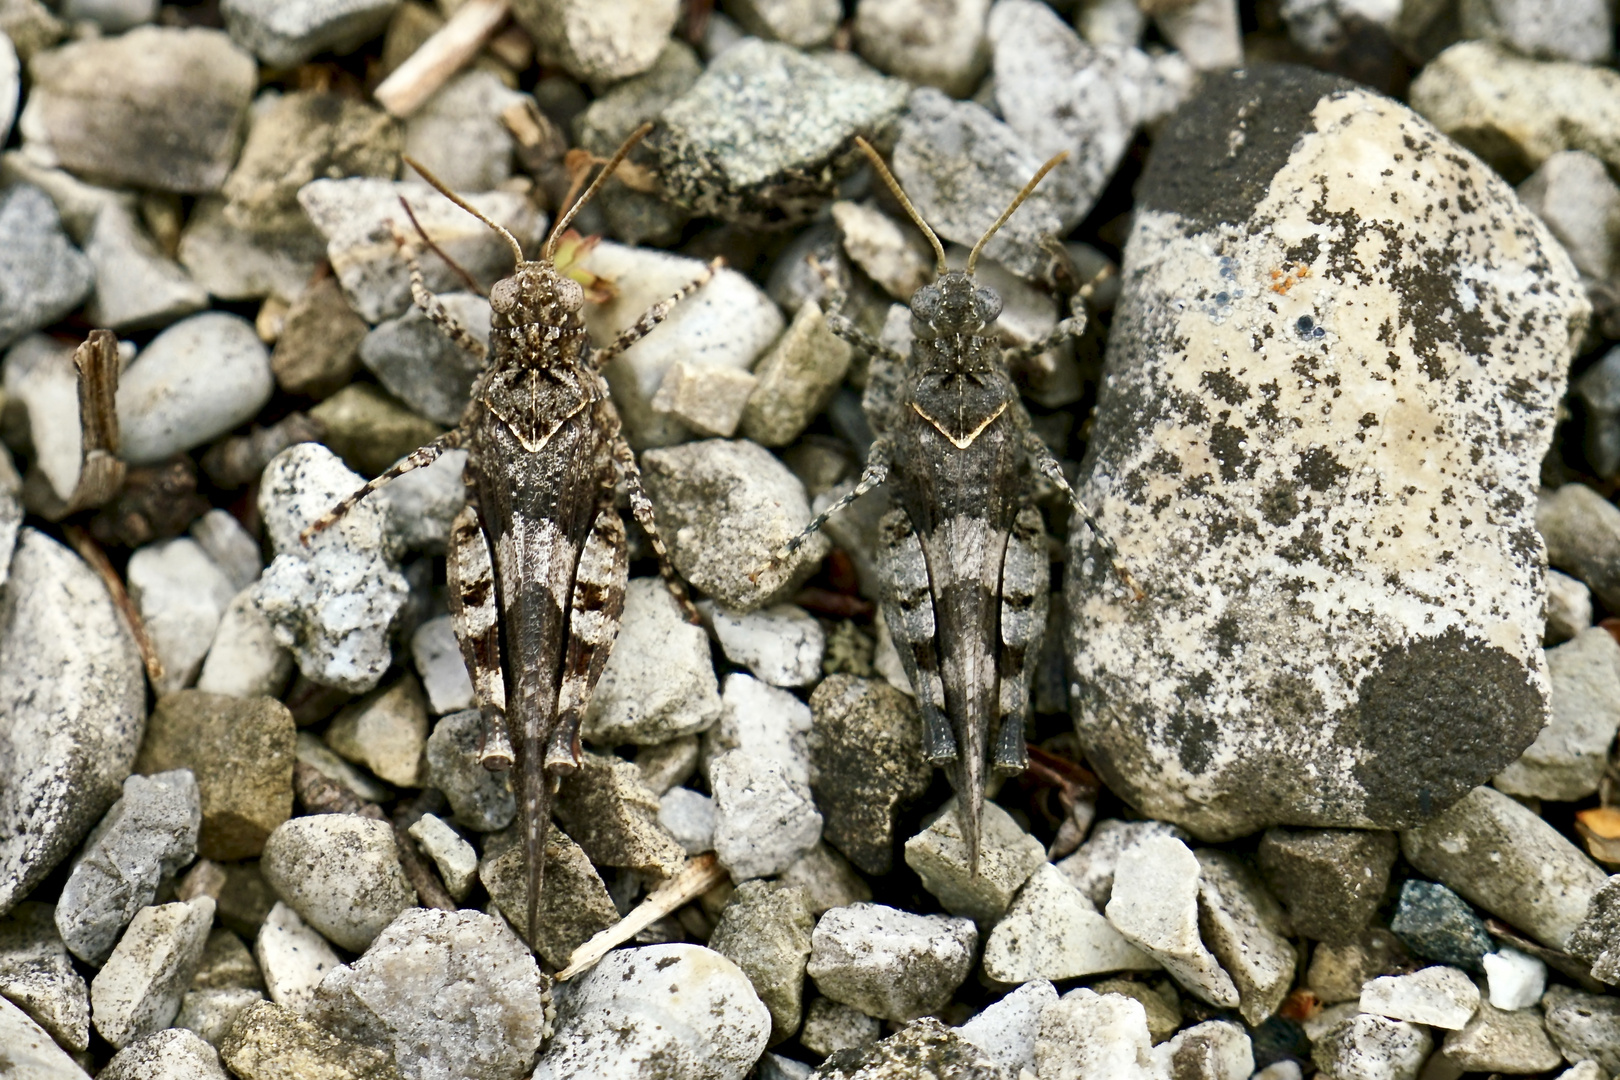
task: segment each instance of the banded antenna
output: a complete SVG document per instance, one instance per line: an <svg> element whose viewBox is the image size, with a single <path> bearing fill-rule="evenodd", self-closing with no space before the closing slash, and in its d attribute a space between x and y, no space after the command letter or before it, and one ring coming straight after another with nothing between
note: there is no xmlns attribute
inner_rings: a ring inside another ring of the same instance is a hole
<svg viewBox="0 0 1620 1080"><path fill-rule="evenodd" d="M560 214L549 234L542 249L541 260L548 263L553 261L556 246L561 236L576 215L591 199L625 159L633 148L655 127L651 121L642 124L623 142L581 197Z"/></svg>
<svg viewBox="0 0 1620 1080"><path fill-rule="evenodd" d="M856 136L854 140L857 145L871 161L880 176L908 214L927 237L936 254L936 275L942 275L947 272L946 255L941 241L917 210L876 150L862 137Z"/></svg>
<svg viewBox="0 0 1620 1080"><path fill-rule="evenodd" d="M979 256L986 244L997 231L1009 220L1012 215L1034 191L1043 178L1054 168L1069 156L1069 151L1063 151L1049 159L1032 177L1000 216L990 227L971 250L966 266L966 272L972 276Z"/></svg>
<svg viewBox="0 0 1620 1080"><path fill-rule="evenodd" d="M509 231L477 209L453 191L420 163L406 155L403 160L443 196L499 234L508 244L514 253L516 264L522 264L525 260L521 246L516 238Z"/></svg>

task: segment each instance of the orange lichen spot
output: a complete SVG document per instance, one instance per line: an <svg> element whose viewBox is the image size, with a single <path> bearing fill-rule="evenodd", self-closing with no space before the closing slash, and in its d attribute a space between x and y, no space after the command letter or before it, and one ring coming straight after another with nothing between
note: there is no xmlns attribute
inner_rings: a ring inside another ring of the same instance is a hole
<svg viewBox="0 0 1620 1080"><path fill-rule="evenodd" d="M1324 1007L1314 991L1304 988L1297 988L1284 1000L1279 1009L1279 1014L1285 1018L1297 1022L1308 1020L1319 1014Z"/></svg>
<svg viewBox="0 0 1620 1080"><path fill-rule="evenodd" d="M1270 288L1273 292L1284 295L1299 281L1310 276L1310 269L1307 264L1296 263L1287 268L1270 271L1270 278L1273 283Z"/></svg>

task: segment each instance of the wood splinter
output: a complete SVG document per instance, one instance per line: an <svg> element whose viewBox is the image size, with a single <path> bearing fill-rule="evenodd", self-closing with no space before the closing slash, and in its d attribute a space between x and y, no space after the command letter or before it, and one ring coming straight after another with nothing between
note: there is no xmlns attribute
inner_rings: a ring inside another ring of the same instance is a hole
<svg viewBox="0 0 1620 1080"><path fill-rule="evenodd" d="M389 114L401 119L408 117L469 62L489 43L509 15L510 0L468 0L450 19L375 88L374 98Z"/></svg>
<svg viewBox="0 0 1620 1080"><path fill-rule="evenodd" d="M557 982L566 981L592 967L612 950L632 940L639 932L707 892L727 878L727 873L718 863L715 854L711 852L692 858L681 871L653 891L634 909L618 923L599 932L571 953L568 966L554 976Z"/></svg>

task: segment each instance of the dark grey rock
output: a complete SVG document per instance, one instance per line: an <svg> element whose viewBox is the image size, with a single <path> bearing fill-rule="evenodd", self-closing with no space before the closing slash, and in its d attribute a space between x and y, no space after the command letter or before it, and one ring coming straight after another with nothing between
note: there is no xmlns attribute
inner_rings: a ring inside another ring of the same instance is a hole
<svg viewBox="0 0 1620 1080"><path fill-rule="evenodd" d="M738 966L711 950L691 944L665 944L616 951L558 990L556 1031L533 1073L534 1080L559 1080L587 1076L611 1080L631 1080L660 1074L704 1080L742 1080L767 1046L771 1016Z"/></svg>
<svg viewBox="0 0 1620 1080"><path fill-rule="evenodd" d="M439 1080L454 1077L486 1077L492 1080L514 1080L528 1073L548 1025L549 985L529 950L500 918L469 910L452 912L415 908L403 912L373 942L360 959L331 971L320 984L307 1016L327 1030L353 1042L389 1051L406 1080Z"/></svg>
<svg viewBox="0 0 1620 1080"><path fill-rule="evenodd" d="M1610 478L1620 472L1620 349L1612 349L1575 381L1572 390L1585 409L1583 444L1584 454L1599 477Z"/></svg>
<svg viewBox="0 0 1620 1080"><path fill-rule="evenodd" d="M527 923L527 875L525 869L520 826L487 836L478 873L492 900L512 926L546 963L559 968L565 966L573 950L602 930L618 921L619 916L602 880L579 846L553 824L546 837L543 893L537 917L539 925L531 930Z"/></svg>
<svg viewBox="0 0 1620 1080"><path fill-rule="evenodd" d="M483 770L479 758L483 742L482 718L477 710L469 709L440 718L428 739L425 754L428 784L444 793L449 801L457 822L475 831L490 832L505 828L515 815L516 805L508 774Z"/></svg>
<svg viewBox="0 0 1620 1080"><path fill-rule="evenodd" d="M274 68L292 68L321 52L346 53L381 32L399 5L399 0L222 0L221 12L233 40Z"/></svg>
<svg viewBox="0 0 1620 1080"><path fill-rule="evenodd" d="M1492 788L1480 787L1423 827L1402 833L1402 851L1407 861L1420 872L1446 884L1467 899L1550 948L1561 949L1586 914L1593 896L1605 882L1605 875L1561 833L1528 808Z"/></svg>
<svg viewBox="0 0 1620 1080"><path fill-rule="evenodd" d="M7 237L0 254L0 349L61 318L83 303L95 284L92 265L63 232L55 206L49 196L32 185L18 183L0 190L0 235Z"/></svg>
<svg viewBox="0 0 1620 1080"><path fill-rule="evenodd" d="M80 1052L88 1048L89 1006L87 986L76 970L55 926L52 908L37 902L24 902L16 906L8 917L0 917L0 996L16 1004L65 1048Z"/></svg>
<svg viewBox="0 0 1620 1080"><path fill-rule="evenodd" d="M826 678L810 696L814 722L810 734L811 786L824 818L823 833L826 840L867 873L886 874L893 866L896 813L928 790L934 772L922 757L922 724L912 700L882 681L839 674Z"/></svg>
<svg viewBox="0 0 1620 1080"><path fill-rule="evenodd" d="M674 874L685 861L683 850L675 839L658 823L659 801L642 783L640 771L634 764L610 755L585 754L578 770L563 778L557 786L555 808L556 820L596 865L628 868L660 880Z"/></svg>
<svg viewBox="0 0 1620 1080"><path fill-rule="evenodd" d="M1605 1073L1620 1072L1620 996L1590 994L1561 985L1555 985L1549 988L1542 1001L1545 1029L1568 1061L1575 1062L1594 1060Z"/></svg>
<svg viewBox="0 0 1620 1080"><path fill-rule="evenodd" d="M146 721L145 680L139 654L101 579L71 551L35 530L21 531L0 604L0 736L8 750L0 759L0 915L20 901L72 850L119 795L139 746Z"/></svg>
<svg viewBox="0 0 1620 1080"><path fill-rule="evenodd" d="M662 183L669 197L692 211L755 227L780 227L804 222L832 198L837 181L853 169L857 160L849 142L854 135L877 136L901 112L906 85L871 72L850 70L778 43L746 40L714 59L693 87L664 110L656 147Z"/></svg>
<svg viewBox="0 0 1620 1080"><path fill-rule="evenodd" d="M1592 976L1609 984L1620 984L1620 875L1614 875L1594 893L1586 915L1568 940L1566 950L1572 955L1591 964Z"/></svg>
<svg viewBox="0 0 1620 1080"><path fill-rule="evenodd" d="M1539 497L1536 514L1536 525L1546 544L1549 564L1567 572L1586 584L1599 599L1611 609L1620 604L1620 510L1584 484L1570 483Z"/></svg>
<svg viewBox="0 0 1620 1080"><path fill-rule="evenodd" d="M74 864L55 910L56 925L68 949L91 964L101 964L111 952L119 934L140 909L152 903L161 882L194 859L201 819L199 788L190 770L180 769L151 776L130 776L123 784L123 794L86 840L83 852Z"/></svg>
<svg viewBox="0 0 1620 1080"><path fill-rule="evenodd" d="M358 348L368 331L366 324L350 307L335 278L326 275L303 290L288 310L271 356L271 368L278 385L288 393L323 398L332 394L348 383L358 369Z"/></svg>
<svg viewBox="0 0 1620 1080"><path fill-rule="evenodd" d="M1010 1080L1015 1075L958 1031L930 1016L909 1024L890 1037L863 1049L842 1050L835 1053L813 1074L816 1080Z"/></svg>
<svg viewBox="0 0 1620 1080"><path fill-rule="evenodd" d="M32 57L30 97L18 124L23 134L72 173L116 185L183 193L209 193L221 187L242 144L243 126L258 76L252 59L218 29L142 26L121 35L75 41Z"/></svg>
<svg viewBox="0 0 1620 1080"><path fill-rule="evenodd" d="M954 101L941 91L926 86L911 93L894 153L894 172L920 212L942 239L972 248L1035 173L1043 162L1015 131L977 103ZM983 254L1019 274L1035 278L1052 258L1039 247L1044 240L1060 233L1063 225L1055 196L1043 185L990 241Z"/></svg>
<svg viewBox="0 0 1620 1080"><path fill-rule="evenodd" d="M1391 925L1392 932L1415 954L1477 972L1483 971L1482 957L1495 947L1483 923L1468 904L1454 892L1443 885L1411 878L1403 884Z"/></svg>
<svg viewBox="0 0 1620 1080"><path fill-rule="evenodd" d="M359 345L359 358L387 389L417 413L446 427L457 425L470 399L473 383L484 366L484 361L451 341L420 309L413 307L403 315L377 325ZM474 293L447 293L438 297L447 310L480 341L488 345L490 310L488 301Z"/></svg>
<svg viewBox="0 0 1620 1080"><path fill-rule="evenodd" d="M1066 583L1074 717L1086 756L1110 787L1142 811L1207 839L1230 838L1272 825L1409 829L1451 805L1516 757L1547 721L1548 691L1540 640L1544 561L1531 518L1540 464L1552 435L1561 376L1590 311L1566 254L1506 186L1406 108L1334 77L1281 65L1207 77L1198 97L1162 131L1140 185L1099 410L1081 492L1146 590L1149 602L1133 604L1089 530L1072 531ZM1529 324L1506 277L1463 280L1457 266L1519 252L1500 272L1535 277L1544 293ZM1482 348L1514 354L1537 389L1519 395L1469 365ZM1346 254L1358 244L1376 244L1395 261L1373 265ZM1397 208L1375 221L1357 209L1374 203ZM1147 656L1165 658L1152 679L1141 676ZM1466 324L1440 316L1476 304ZM1172 539L1163 529L1167 513L1184 523ZM1440 214L1443 228L1404 226ZM1312 207L1337 209L1328 226ZM1405 502L1378 501L1397 486Z"/></svg>
<svg viewBox="0 0 1620 1080"><path fill-rule="evenodd" d="M771 1044L780 1043L798 1033L803 1010L803 991L806 965L811 952L811 936L815 923L804 888L749 880L739 885L726 905L709 941L709 947L740 967L771 1014Z"/></svg>
<svg viewBox="0 0 1620 1080"><path fill-rule="evenodd" d="M1320 941L1345 942L1355 937L1368 923L1381 902L1400 844L1392 833L1341 830L1268 830L1262 838L1256 857L1273 895L1283 903L1298 934Z"/></svg>

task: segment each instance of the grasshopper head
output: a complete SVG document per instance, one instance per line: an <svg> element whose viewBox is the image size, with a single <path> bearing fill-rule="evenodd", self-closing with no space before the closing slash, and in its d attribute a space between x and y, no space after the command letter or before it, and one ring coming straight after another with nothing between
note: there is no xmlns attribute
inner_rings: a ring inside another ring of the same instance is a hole
<svg viewBox="0 0 1620 1080"><path fill-rule="evenodd" d="M579 283L557 271L549 261L525 261L518 264L512 275L499 281L491 290L492 325L507 328L534 323L556 326L564 325L569 316L576 315L583 307L584 291Z"/></svg>
<svg viewBox="0 0 1620 1080"><path fill-rule="evenodd" d="M997 319L1002 309L1002 301L994 290L978 285L972 274L952 269L944 273L936 281L917 290L910 301L912 331L917 338L930 340L957 334L979 335Z"/></svg>

